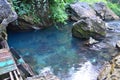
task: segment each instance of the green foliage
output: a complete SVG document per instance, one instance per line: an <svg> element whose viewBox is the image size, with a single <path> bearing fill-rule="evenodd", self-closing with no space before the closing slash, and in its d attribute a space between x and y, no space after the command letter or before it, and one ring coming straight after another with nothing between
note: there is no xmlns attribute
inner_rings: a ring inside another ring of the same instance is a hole
<svg viewBox="0 0 120 80"><path fill-rule="evenodd" d="M109 2L114 3L120 4L120 0L108 0Z"/></svg>
<svg viewBox="0 0 120 80"><path fill-rule="evenodd" d="M74 0L50 0L50 5L51 15L52 19L56 22L65 23L65 21L68 17L68 16L65 11L65 6L69 3L74 2Z"/></svg>
<svg viewBox="0 0 120 80"><path fill-rule="evenodd" d="M96 2L102 2L107 3L107 1L105 0L79 0L82 2L86 2L90 4L92 4Z"/></svg>
<svg viewBox="0 0 120 80"><path fill-rule="evenodd" d="M50 10L51 11L49 17L52 18L55 23L57 22L64 23L66 22L64 21L68 18L66 13L65 10L65 6L70 3L75 1L73 0L49 0ZM40 17L39 19L37 15L35 15L35 11L34 6L33 6L35 1L34 0L30 0L28 3L28 0L12 0L13 2L14 7L19 16L26 15L28 15L29 17L29 15L33 17L35 23L41 22L40 21Z"/></svg>
<svg viewBox="0 0 120 80"><path fill-rule="evenodd" d="M50 15L49 13L48 17L52 18L55 23L65 23L65 21L68 17L68 16L65 11L66 6L71 3L77 1L79 0L77 0L48 0L50 7L49 5L50 11ZM35 0L29 0L31 1L25 0L12 0L13 2L14 7L19 16L25 15L32 16L33 20L33 22L38 23L39 23L41 19L40 18L36 13L35 9L34 9L35 7L34 6ZM80 0L78 1L84 2L88 2L86 3L92 4L96 2L103 2L107 4L108 6L109 7L118 15L120 16L120 5L117 4L119 4L119 0Z"/></svg>
<svg viewBox="0 0 120 80"><path fill-rule="evenodd" d="M31 5L26 3L25 1L17 0L12 0L13 2L14 7L16 11L18 14L18 15L22 16L21 15L27 14L31 12Z"/></svg>
<svg viewBox="0 0 120 80"><path fill-rule="evenodd" d="M25 15L30 16L33 18L33 22L35 23L39 23L40 22L40 18L37 17L37 15L35 15L35 12L33 8L33 4L31 0L28 4L27 0L12 0L14 8L18 15L21 16Z"/></svg>
<svg viewBox="0 0 120 80"><path fill-rule="evenodd" d="M120 15L120 5L115 3L108 2L108 7L112 9L119 17Z"/></svg>

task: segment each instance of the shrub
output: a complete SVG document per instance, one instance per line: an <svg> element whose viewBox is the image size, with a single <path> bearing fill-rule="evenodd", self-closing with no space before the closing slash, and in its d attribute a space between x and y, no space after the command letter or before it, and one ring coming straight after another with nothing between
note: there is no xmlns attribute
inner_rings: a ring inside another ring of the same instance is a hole
<svg viewBox="0 0 120 80"><path fill-rule="evenodd" d="M109 8L111 8L119 17L120 15L120 5L115 3L108 2L107 4Z"/></svg>

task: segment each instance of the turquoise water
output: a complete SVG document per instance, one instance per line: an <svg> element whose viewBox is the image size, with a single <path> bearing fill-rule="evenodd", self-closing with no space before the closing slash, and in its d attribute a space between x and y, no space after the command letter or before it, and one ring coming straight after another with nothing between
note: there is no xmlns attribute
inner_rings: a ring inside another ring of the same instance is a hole
<svg viewBox="0 0 120 80"><path fill-rule="evenodd" d="M25 32L16 32L8 31L8 42L10 46L10 47L14 47L16 50L20 52L20 54L29 65L32 66L33 70L38 73L39 73L40 70L45 67L51 67L51 68L55 74L61 78L61 80L95 80L99 70L104 62L105 61L110 60L111 56L115 51L114 47L112 44L112 39L110 36L97 45L91 46L89 47L84 45L84 41L72 37L71 30L71 24L65 26L61 29L56 29L54 26L44 30L33 31ZM79 75L79 79L77 78L78 76L76 75ZM107 40L108 42L105 41ZM85 77L82 77L83 76ZM87 76L87 79L86 78Z"/></svg>

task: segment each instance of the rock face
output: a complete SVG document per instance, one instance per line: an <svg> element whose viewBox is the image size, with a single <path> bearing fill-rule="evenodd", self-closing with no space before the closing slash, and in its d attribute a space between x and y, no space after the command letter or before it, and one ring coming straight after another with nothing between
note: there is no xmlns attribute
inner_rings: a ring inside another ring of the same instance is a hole
<svg viewBox="0 0 120 80"><path fill-rule="evenodd" d="M10 29L14 31L27 31L35 29L41 29L43 27L39 27L38 23L36 26L35 22L34 24L30 17L26 16L26 18L20 18L20 17L15 21L9 24L8 29Z"/></svg>
<svg viewBox="0 0 120 80"><path fill-rule="evenodd" d="M72 32L73 36L77 37L78 38L85 39L89 39L89 37L92 37L97 40L102 39L104 36L105 38L106 32L106 28L105 23L102 19L98 18L100 17L95 15L97 15L94 9L92 9L92 7L88 4L84 2L78 2L74 4L71 4L69 10L68 8L68 13L70 13L70 16L72 20L76 21L78 21L74 23L73 26Z"/></svg>
<svg viewBox="0 0 120 80"><path fill-rule="evenodd" d="M98 18L85 18L87 19L82 19L75 23L74 22L72 32L73 36L74 36L78 38L85 39L89 39L89 37L92 37L97 40L102 39L102 37L105 37L106 33L105 23L100 19Z"/></svg>
<svg viewBox="0 0 120 80"><path fill-rule="evenodd" d="M84 2L78 2L74 4L71 4L69 10L68 8L68 12L70 15L71 19L77 21L83 18L84 18L88 17L86 18L91 17L96 17L96 12L89 6L90 5Z"/></svg>
<svg viewBox="0 0 120 80"><path fill-rule="evenodd" d="M120 39L118 42L117 40L116 46L119 50L120 48Z"/></svg>
<svg viewBox="0 0 120 80"><path fill-rule="evenodd" d="M106 64L105 65L103 69L100 73L97 80L120 80L120 55L117 55L116 57L111 60L111 61Z"/></svg>
<svg viewBox="0 0 120 80"><path fill-rule="evenodd" d="M48 27L52 25L53 24L53 20L51 19L50 14L51 10L50 12L49 0L33 0L33 3L32 1L28 3L28 1L27 0L24 2L28 4L32 7L31 11L34 13L23 14L22 17L20 14L19 16L17 20L18 21L16 21L11 24L10 23L9 29L15 30L16 31L21 30L19 31L24 31L34 29L39 29ZM13 26L15 27L10 27ZM30 4L34 4L32 5ZM34 7L34 11L33 9ZM18 4L19 6L19 3Z"/></svg>
<svg viewBox="0 0 120 80"><path fill-rule="evenodd" d="M16 11L15 13L11 6L9 2L6 0L0 0L0 33L4 34L6 38L7 36L5 32L6 28L8 25L10 23L17 19L17 16Z"/></svg>
<svg viewBox="0 0 120 80"><path fill-rule="evenodd" d="M99 3L95 3L93 6L93 7L96 12L97 16L99 16L101 19L106 20L118 20L119 18L114 12L105 5L105 3L101 2L97 2Z"/></svg>
<svg viewBox="0 0 120 80"><path fill-rule="evenodd" d="M74 4L71 4L69 8L68 9L68 13L70 14L70 18L73 20L77 21L82 18L87 17L94 17L98 16L99 17L103 20L119 20L120 18L110 9L109 9L105 3L101 2L96 3L92 5L92 7L88 4L84 2L78 2Z"/></svg>
<svg viewBox="0 0 120 80"><path fill-rule="evenodd" d="M12 22L17 19L17 15L15 11L14 12L10 4L10 3L7 2L7 0L0 0L0 16L1 26L4 26L6 28L9 23Z"/></svg>

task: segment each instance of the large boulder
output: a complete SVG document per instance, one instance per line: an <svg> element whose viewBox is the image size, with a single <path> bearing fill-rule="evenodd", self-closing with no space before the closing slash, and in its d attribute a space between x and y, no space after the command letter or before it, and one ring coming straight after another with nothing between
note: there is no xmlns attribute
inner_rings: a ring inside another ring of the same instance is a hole
<svg viewBox="0 0 120 80"><path fill-rule="evenodd" d="M119 18L112 10L107 7L105 3L101 2L97 2L99 3L95 3L93 6L93 7L96 12L97 16L99 16L101 19L106 20L118 20Z"/></svg>
<svg viewBox="0 0 120 80"><path fill-rule="evenodd" d="M8 25L10 23L17 19L17 15L15 11L13 9L11 5L11 3L8 3L12 1L10 0L9 1L9 2L6 0L0 0L0 34L4 34L6 39L7 36L5 30L6 32L6 28Z"/></svg>
<svg viewBox="0 0 120 80"><path fill-rule="evenodd" d="M102 39L104 36L105 38L106 32L105 22L100 19L97 17L95 18L90 18L82 19L77 22L73 24L72 32L73 36L77 37L78 38L85 39L89 39L89 37L92 37L97 40Z"/></svg>
<svg viewBox="0 0 120 80"><path fill-rule="evenodd" d="M53 24L52 20L47 21L48 19L45 21L45 20L37 22L36 23L33 17L34 16L23 15L21 16L19 16L17 20L11 23L8 28L15 31L23 31L34 30L35 29L36 30L46 28L52 25ZM43 19L46 19L44 16Z"/></svg>
<svg viewBox="0 0 120 80"><path fill-rule="evenodd" d="M19 18L15 21L9 24L8 29L15 31L27 31L35 29L36 31L36 29L40 29L43 28L39 25L41 24L37 24L33 22L33 18L29 17L25 15L21 16L23 17L17 17Z"/></svg>
<svg viewBox="0 0 120 80"><path fill-rule="evenodd" d="M68 14L69 14L71 19L77 21L83 18L87 18L96 17L96 12L94 11L95 10L91 8L90 5L84 2L76 2L78 3L70 4L70 5L68 9L67 10Z"/></svg>
<svg viewBox="0 0 120 80"><path fill-rule="evenodd" d="M5 29L8 25L8 24L12 22L17 19L17 15L15 11L13 9L9 2L6 0L0 0L0 23L1 21L0 25L4 27Z"/></svg>
<svg viewBox="0 0 120 80"><path fill-rule="evenodd" d="M16 3L15 2L15 6L17 4L18 7L21 7L19 6L25 3L29 5L31 5L31 7L30 10L27 11L31 11L30 12L22 14L18 16L18 19L14 22L10 24L9 29L10 29L17 31L19 30L22 31L20 30L24 31L34 29L39 29L48 27L52 25L53 23L53 19L51 19L50 12L51 12L50 10L49 1L47 0L38 0L40 1L36 0L30 1L26 0L24 1L22 0L21 3ZM19 12L17 13L20 14L21 11L16 10L18 9L15 10ZM32 5L30 4L34 4ZM24 10L23 11L24 13ZM12 27L13 26L15 27Z"/></svg>
<svg viewBox="0 0 120 80"><path fill-rule="evenodd" d="M120 55L117 55L117 56L113 58L110 62L107 62L101 71L99 75L97 80L120 80Z"/></svg>

